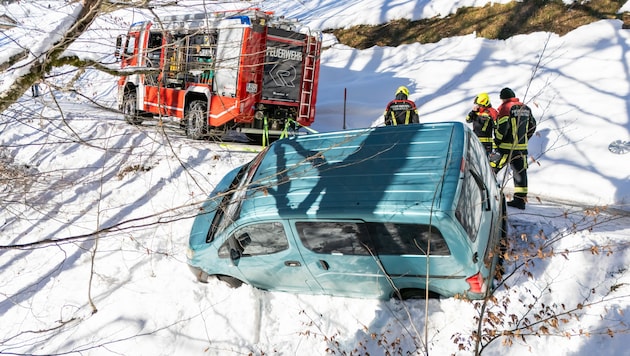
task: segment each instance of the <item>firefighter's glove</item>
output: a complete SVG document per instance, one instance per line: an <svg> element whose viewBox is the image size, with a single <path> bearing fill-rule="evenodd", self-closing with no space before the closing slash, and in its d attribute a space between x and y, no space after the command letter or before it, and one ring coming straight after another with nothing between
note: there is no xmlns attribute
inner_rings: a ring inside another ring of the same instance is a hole
<svg viewBox="0 0 630 356"><path fill-rule="evenodd" d="M498 164L501 158L501 154L498 152L493 150L493 151L488 154L489 161L493 163Z"/></svg>
<svg viewBox="0 0 630 356"><path fill-rule="evenodd" d="M473 111L470 111L467 116L465 121L469 123L472 122L476 119L478 115L477 112Z"/></svg>

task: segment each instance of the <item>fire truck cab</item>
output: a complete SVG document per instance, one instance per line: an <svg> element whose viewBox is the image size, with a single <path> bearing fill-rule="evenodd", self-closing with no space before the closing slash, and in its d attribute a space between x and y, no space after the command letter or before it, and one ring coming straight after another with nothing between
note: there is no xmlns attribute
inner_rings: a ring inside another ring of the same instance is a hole
<svg viewBox="0 0 630 356"><path fill-rule="evenodd" d="M230 130L239 131L251 137L258 137L264 144L293 130L310 126L314 121L318 82L321 45L321 33L301 26L298 22L286 19L258 9L249 9L244 11L207 13L168 16L152 21L143 21L132 24L127 34L118 37L116 51L124 76L120 77L118 84L118 105L128 123L138 125L145 119L156 115L178 118L188 137L194 139L219 138Z"/></svg>

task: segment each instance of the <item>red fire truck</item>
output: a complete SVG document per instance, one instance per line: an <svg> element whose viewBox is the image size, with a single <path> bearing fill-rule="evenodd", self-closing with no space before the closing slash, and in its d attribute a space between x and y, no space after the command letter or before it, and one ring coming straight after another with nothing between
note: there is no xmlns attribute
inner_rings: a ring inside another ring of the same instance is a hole
<svg viewBox="0 0 630 356"><path fill-rule="evenodd" d="M188 138L201 139L211 136L220 137L230 131L239 131L251 137L258 138L265 144L291 130L310 126L314 120L317 93L322 33L309 30L298 23L256 8L240 11L175 15L132 24L127 34L118 37L116 52L124 75L119 80L118 102L127 122L138 126L145 118L157 115L179 118Z"/></svg>

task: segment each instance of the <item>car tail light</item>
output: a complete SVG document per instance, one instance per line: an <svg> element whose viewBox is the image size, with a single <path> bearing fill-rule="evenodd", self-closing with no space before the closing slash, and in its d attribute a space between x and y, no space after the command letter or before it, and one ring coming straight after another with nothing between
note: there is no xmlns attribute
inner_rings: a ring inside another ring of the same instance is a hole
<svg viewBox="0 0 630 356"><path fill-rule="evenodd" d="M484 282L483 275L479 271L478 273L472 276L467 278L466 281L469 285L470 287L469 291L473 293L484 293L486 289L485 283Z"/></svg>

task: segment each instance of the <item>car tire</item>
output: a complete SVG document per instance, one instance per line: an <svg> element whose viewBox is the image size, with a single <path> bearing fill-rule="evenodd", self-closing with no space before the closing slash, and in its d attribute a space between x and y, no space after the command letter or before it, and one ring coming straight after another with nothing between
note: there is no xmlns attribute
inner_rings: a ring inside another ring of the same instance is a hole
<svg viewBox="0 0 630 356"><path fill-rule="evenodd" d="M137 96L135 92L129 91L124 94L122 105L122 111L126 122L132 125L139 125L143 122L143 118L139 111L137 107Z"/></svg>
<svg viewBox="0 0 630 356"><path fill-rule="evenodd" d="M501 230L497 248L496 249L498 253L498 258L496 262L495 279L502 281L505 270L504 261L505 263L505 256L507 252L508 248L508 243L507 234L508 224L507 205L505 197L503 195L501 203Z"/></svg>
<svg viewBox="0 0 630 356"><path fill-rule="evenodd" d="M199 100L195 100L189 105L188 109L185 114L186 130L186 134L188 138L196 140L200 140L206 137L207 133L207 104L203 101Z"/></svg>
<svg viewBox="0 0 630 356"><path fill-rule="evenodd" d="M217 279L227 284L232 288L236 288L240 287L243 283L243 282L236 278L229 276L220 275L216 277L218 278Z"/></svg>
<svg viewBox="0 0 630 356"><path fill-rule="evenodd" d="M208 279L209 275L203 271L201 270L199 270L195 272L195 276L198 282L203 283L208 283Z"/></svg>
<svg viewBox="0 0 630 356"><path fill-rule="evenodd" d="M423 289L403 289L396 293L395 294L394 298L401 300L412 300L421 299L423 300L428 298L431 299L435 299L440 297L440 295L434 292L430 291L428 293Z"/></svg>

